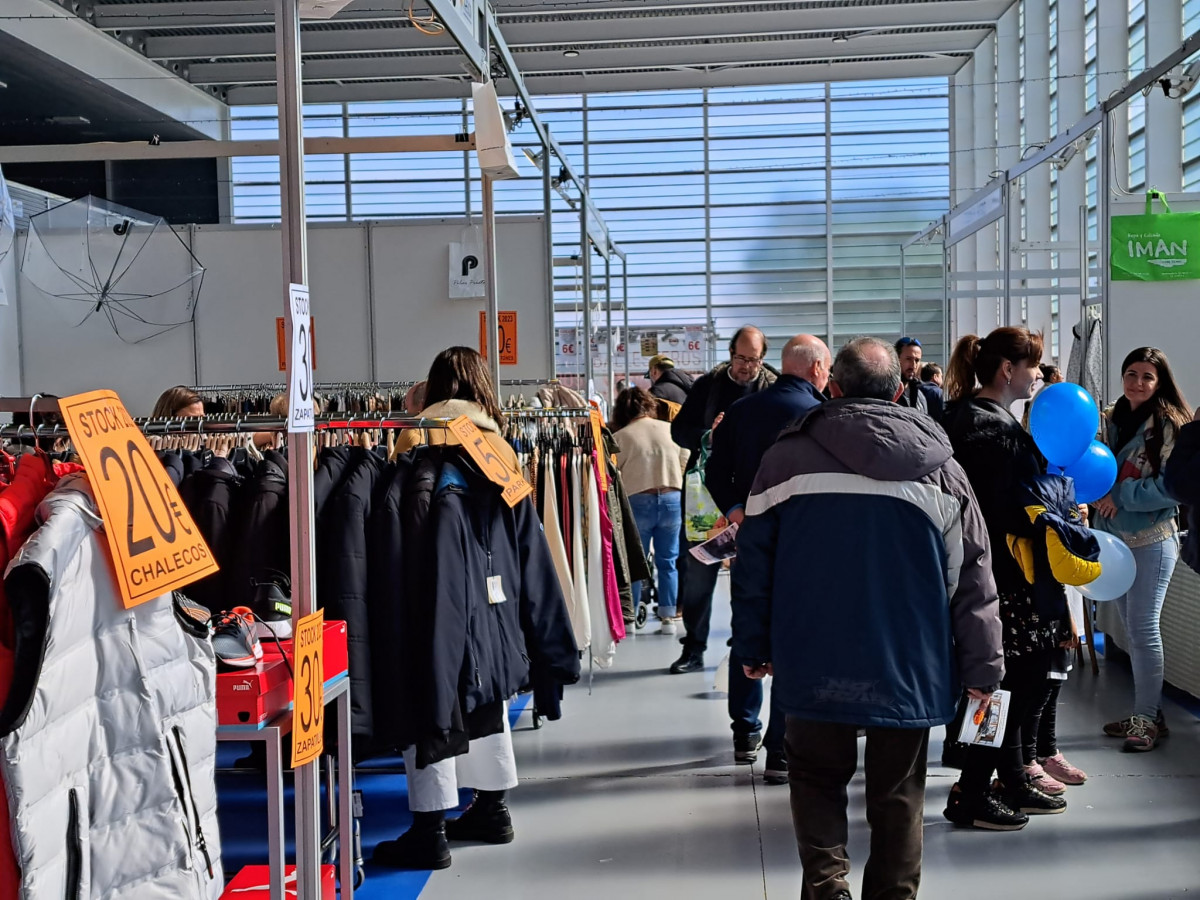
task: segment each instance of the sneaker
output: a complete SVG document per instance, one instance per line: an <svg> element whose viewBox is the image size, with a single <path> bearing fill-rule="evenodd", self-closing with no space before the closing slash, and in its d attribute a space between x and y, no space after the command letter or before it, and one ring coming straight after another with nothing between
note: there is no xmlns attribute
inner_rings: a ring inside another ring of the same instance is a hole
<svg viewBox="0 0 1200 900"><path fill-rule="evenodd" d="M292 604L289 576L275 570L263 570L259 577L252 579L255 592L251 602L251 608L254 613L258 638L263 639L287 640L292 638Z"/></svg>
<svg viewBox="0 0 1200 900"><path fill-rule="evenodd" d="M1035 787L1032 782L1027 782L1015 790L1009 790L1003 787L999 781L994 781L993 792L999 794L1002 801L1011 810L1028 815L1045 815L1060 814L1067 809L1067 800L1060 796L1052 796Z"/></svg>
<svg viewBox="0 0 1200 900"><path fill-rule="evenodd" d="M1046 773L1061 783L1068 785L1080 785L1086 782L1088 774L1066 761L1061 752L1038 761Z"/></svg>
<svg viewBox="0 0 1200 900"><path fill-rule="evenodd" d="M1155 723L1146 717L1135 715L1131 720L1122 748L1123 752L1146 752L1152 750L1156 747L1159 737L1159 730Z"/></svg>
<svg viewBox="0 0 1200 900"><path fill-rule="evenodd" d="M788 765L786 754L782 751L768 751L764 773L764 783L771 785L783 785L788 783Z"/></svg>
<svg viewBox="0 0 1200 900"><path fill-rule="evenodd" d="M1112 737L1125 738L1136 716L1132 716L1128 718L1106 724L1103 730L1106 735ZM1170 732L1161 709L1156 712L1154 723L1158 730L1157 738L1161 739L1169 736Z"/></svg>
<svg viewBox="0 0 1200 900"><path fill-rule="evenodd" d="M948 802L943 814L945 818L957 826L999 831L1019 831L1028 823L1028 815L1009 808L999 797L989 791L977 797L971 798L960 790L959 786L956 782L949 795Z"/></svg>
<svg viewBox="0 0 1200 900"><path fill-rule="evenodd" d="M232 611L224 612L213 617L211 621L213 629L212 645L219 664L227 668L238 669L254 667L262 657L262 649L252 622L253 615L247 607L235 607Z"/></svg>
<svg viewBox="0 0 1200 900"><path fill-rule="evenodd" d="M1030 782L1039 790L1048 795L1056 796L1065 792L1066 785L1048 774L1039 763L1035 762L1024 766L1025 771L1030 777Z"/></svg>
<svg viewBox="0 0 1200 900"><path fill-rule="evenodd" d="M476 794L476 798L458 818L446 820L445 833L447 838L452 841L466 841L493 844L504 844L511 843L515 836L510 812L503 800L491 802L481 801Z"/></svg>
<svg viewBox="0 0 1200 900"><path fill-rule="evenodd" d="M449 867L452 861L444 825L432 830L411 828L395 840L385 841L376 846L372 859L375 864L389 868L422 871L441 870Z"/></svg>
<svg viewBox="0 0 1200 900"><path fill-rule="evenodd" d="M696 651L685 649L680 658L670 666L669 672L672 674L684 674L703 670L704 666L703 657L702 653Z"/></svg>
<svg viewBox="0 0 1200 900"><path fill-rule="evenodd" d="M660 628L658 632L659 634L668 635L676 635L678 632L678 628L674 619L672 618L669 618L660 620Z"/></svg>
<svg viewBox="0 0 1200 900"><path fill-rule="evenodd" d="M762 735L758 731L748 734L734 736L734 755L736 763L745 764L753 764L757 759L758 752L762 744Z"/></svg>

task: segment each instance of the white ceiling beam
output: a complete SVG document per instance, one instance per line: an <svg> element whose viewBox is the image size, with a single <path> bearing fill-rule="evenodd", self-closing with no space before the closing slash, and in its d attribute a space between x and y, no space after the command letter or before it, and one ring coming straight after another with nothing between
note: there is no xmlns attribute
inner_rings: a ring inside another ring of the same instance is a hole
<svg viewBox="0 0 1200 900"><path fill-rule="evenodd" d="M265 25L274 25L274 8L272 0L168 0L168 2L133 2L95 5L91 20L97 28L107 31L145 31L175 29L205 29ZM407 20L407 3L396 0L370 0L369 9L356 10L352 7L338 12L337 21L354 20L368 22Z"/></svg>
<svg viewBox="0 0 1200 900"><path fill-rule="evenodd" d="M87 22L50 0L3 0L3 14L0 18L0 30L77 71L80 78L98 81L113 91L189 126L198 133L214 138L227 138L228 109L221 101L166 71L160 66L106 34L99 32Z"/></svg>
<svg viewBox="0 0 1200 900"><path fill-rule="evenodd" d="M456 76L468 74L468 64L461 54L453 51L439 56L413 56L397 55L385 57L355 58L317 58L305 60L301 71L305 82L397 78ZM274 62L219 62L215 63L195 63L188 67L187 76L193 84L228 85L274 83L276 76Z"/></svg>

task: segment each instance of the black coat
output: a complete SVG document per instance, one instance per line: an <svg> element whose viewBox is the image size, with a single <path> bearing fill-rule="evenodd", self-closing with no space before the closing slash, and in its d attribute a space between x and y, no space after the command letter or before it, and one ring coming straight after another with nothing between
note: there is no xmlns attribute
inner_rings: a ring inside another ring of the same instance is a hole
<svg viewBox="0 0 1200 900"><path fill-rule="evenodd" d="M232 565L226 585L229 595L224 608L241 605L250 606L254 593L254 582L270 571L290 573L290 542L288 488L288 460L283 454L269 449L256 467L254 476L244 487L244 502L237 526Z"/></svg>
<svg viewBox="0 0 1200 900"><path fill-rule="evenodd" d="M228 609L230 572L234 564L239 513L238 505L242 491L242 479L228 460L215 457L207 467L186 477L179 487L182 499L219 566L220 570L188 586L183 593L215 613Z"/></svg>
<svg viewBox="0 0 1200 900"><path fill-rule="evenodd" d="M530 682L544 676L565 684L579 680L580 662L564 600L536 510L527 498L510 509L500 498L498 490L463 459L443 466L431 509L437 551L434 572L433 690L435 738L450 740L458 721L484 706L508 698Z"/></svg>
<svg viewBox="0 0 1200 900"><path fill-rule="evenodd" d="M665 370L662 376L652 386L649 392L655 397L683 405L686 401L689 393L694 383L694 379L689 375L672 368Z"/></svg>
<svg viewBox="0 0 1200 900"><path fill-rule="evenodd" d="M754 381L744 387L728 377L729 363L723 363L696 380L686 402L671 424L672 441L691 452L688 469L694 464L703 435L712 428L713 421L717 415L724 412L735 402L745 396L766 389L775 380L776 372L765 365Z"/></svg>
<svg viewBox="0 0 1200 900"><path fill-rule="evenodd" d="M354 447L350 451L342 481L324 503L317 535L317 572L318 600L329 619L346 621L347 625L351 695L352 730L356 736L370 736L373 732L372 700L371 627L369 612L367 523L371 513L372 501L382 464L376 456L366 449Z"/></svg>
<svg viewBox="0 0 1200 900"><path fill-rule="evenodd" d="M1191 422L1183 426L1178 433L1174 446L1163 469L1165 488L1172 497L1188 508L1187 524L1188 533L1182 549L1182 557L1189 566L1200 573L1200 422Z"/></svg>

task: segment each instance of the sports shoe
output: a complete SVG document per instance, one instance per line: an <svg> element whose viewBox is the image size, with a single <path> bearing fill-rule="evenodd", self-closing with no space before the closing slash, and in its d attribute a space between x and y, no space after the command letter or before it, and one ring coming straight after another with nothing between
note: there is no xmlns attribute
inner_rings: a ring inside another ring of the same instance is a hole
<svg viewBox="0 0 1200 900"><path fill-rule="evenodd" d="M1131 720L1122 748L1123 752L1146 752L1152 750L1156 747L1159 737L1159 729L1153 721L1143 716L1134 715Z"/></svg>
<svg viewBox="0 0 1200 900"><path fill-rule="evenodd" d="M1060 752L1053 756L1038 760L1046 773L1061 783L1068 785L1080 785L1086 782L1087 774L1067 761Z"/></svg>
<svg viewBox="0 0 1200 900"><path fill-rule="evenodd" d="M263 570L252 581L255 592L251 602L256 622L256 631L260 639L286 640L292 638L292 604L289 576L275 570Z"/></svg>
<svg viewBox="0 0 1200 900"><path fill-rule="evenodd" d="M477 792L475 798L468 808L457 819L448 819L445 823L445 834L450 841L466 841L493 844L504 844L511 843L515 836L510 812L503 800L488 801L480 799Z"/></svg>
<svg viewBox="0 0 1200 900"><path fill-rule="evenodd" d="M1066 785L1048 774L1039 763L1035 762L1024 766L1025 771L1030 777L1030 782L1039 790L1048 795L1056 796L1065 792Z"/></svg>
<svg viewBox="0 0 1200 900"><path fill-rule="evenodd" d="M1028 815L1045 815L1060 814L1067 809L1067 800L1060 796L1052 796L1035 787L1032 782L1027 782L1014 790L1007 789L998 780L993 783L993 792L998 794L1001 801L1011 810Z"/></svg>
<svg viewBox="0 0 1200 900"><path fill-rule="evenodd" d="M674 619L672 618L665 619L660 619L660 625L659 634L668 635L676 635L678 632L678 628Z"/></svg>
<svg viewBox="0 0 1200 900"><path fill-rule="evenodd" d="M1106 736L1122 738L1126 737L1135 716L1106 724L1103 729ZM1157 738L1161 739L1169 736L1170 732L1161 709L1156 712L1154 723L1158 730Z"/></svg>
<svg viewBox="0 0 1200 900"><path fill-rule="evenodd" d="M262 657L262 649L252 622L253 615L247 607L236 607L232 610L214 615L211 621L213 629L212 645L219 664L228 668L238 669L254 667Z"/></svg>
<svg viewBox="0 0 1200 900"><path fill-rule="evenodd" d="M1009 808L999 797L989 791L975 797L968 797L955 782L949 795L948 802L943 814L945 818L957 826L999 831L1019 831L1028 823L1028 815Z"/></svg>
<svg viewBox="0 0 1200 900"><path fill-rule="evenodd" d="M695 651L685 649L680 658L670 666L669 672L672 674L684 674L703 670L704 666L703 657L702 653Z"/></svg>
<svg viewBox="0 0 1200 900"><path fill-rule="evenodd" d="M788 783L788 764L786 754L781 751L768 751L764 773L764 783L771 785L783 785Z"/></svg>
<svg viewBox="0 0 1200 900"><path fill-rule="evenodd" d="M753 764L757 759L758 752L762 744L762 735L758 732L734 736L734 755L736 763L747 764Z"/></svg>

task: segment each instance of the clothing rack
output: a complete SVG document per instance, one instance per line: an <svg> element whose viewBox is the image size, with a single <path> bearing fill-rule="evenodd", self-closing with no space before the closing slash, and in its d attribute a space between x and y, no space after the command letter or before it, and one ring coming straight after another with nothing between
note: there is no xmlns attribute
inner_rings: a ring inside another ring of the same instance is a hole
<svg viewBox="0 0 1200 900"><path fill-rule="evenodd" d="M415 381L374 382L370 381L345 381L341 382L315 382L313 388L316 392L355 389L406 390L414 385ZM286 392L288 385L281 383L255 383L203 385L192 386L188 389L198 393L212 392L263 391L273 390L277 392Z"/></svg>
<svg viewBox="0 0 1200 900"><path fill-rule="evenodd" d="M220 415L200 418L135 419L135 422L145 435L184 435L231 434L278 431L287 431L287 419L268 415L250 415L244 416ZM446 428L452 419L389 415L385 416L317 416L313 425L317 431L426 428ZM17 439L21 437L68 437L68 429L63 424L31 426L8 424L0 427L0 438ZM7 408L0 399L0 412L13 411ZM37 411L55 411L39 407ZM28 409L28 403L19 410Z"/></svg>
<svg viewBox="0 0 1200 900"><path fill-rule="evenodd" d="M587 418L590 414L591 410L587 408L575 407L562 407L558 408L517 408L501 410L506 419L515 418Z"/></svg>
<svg viewBox="0 0 1200 900"><path fill-rule="evenodd" d="M552 379L507 379L501 380L500 384L502 387L521 386L544 386L555 385L560 383L559 379L556 378Z"/></svg>

